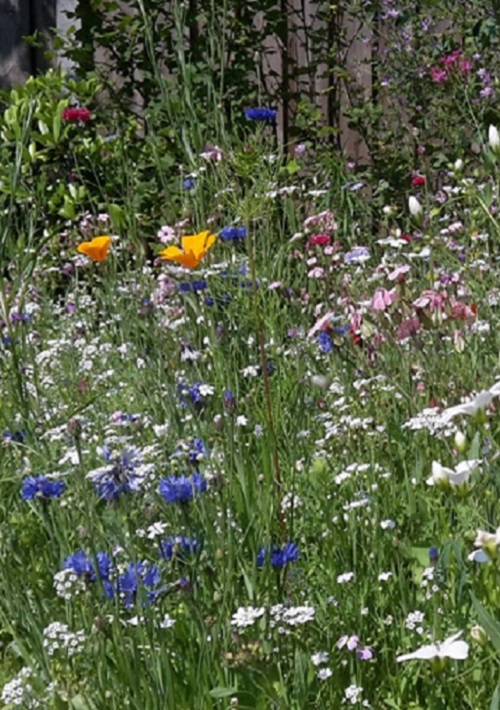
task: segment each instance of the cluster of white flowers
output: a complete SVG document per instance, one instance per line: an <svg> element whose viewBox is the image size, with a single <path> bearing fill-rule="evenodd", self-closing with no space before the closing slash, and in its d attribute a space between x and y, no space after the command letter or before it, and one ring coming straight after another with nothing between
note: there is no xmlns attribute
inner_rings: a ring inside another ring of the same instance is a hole
<svg viewBox="0 0 500 710"><path fill-rule="evenodd" d="M231 625L240 628L252 627L258 619L264 615L265 611L265 607L259 607L255 608L250 606L248 607L239 607L237 611L233 615L231 619Z"/></svg>
<svg viewBox="0 0 500 710"><path fill-rule="evenodd" d="M33 686L28 682L33 673L32 668L24 667L13 679L4 685L0 698L3 703L8 706L20 707L28 709L41 707L40 701L33 697Z"/></svg>
<svg viewBox="0 0 500 710"><path fill-rule="evenodd" d="M315 619L315 609L310 606L285 607L282 603L274 606L270 610L270 614L271 618L270 625L273 628L279 625L286 625L294 627L305 624Z"/></svg>
<svg viewBox="0 0 500 710"><path fill-rule="evenodd" d="M425 430L437 438L446 438L454 435L455 428L436 406L435 408L426 408L403 424L402 428L414 431Z"/></svg>
<svg viewBox="0 0 500 710"><path fill-rule="evenodd" d="M325 651L321 651L316 653L311 656L311 661L313 665L317 667L317 666L328 663L329 659L329 653Z"/></svg>
<svg viewBox="0 0 500 710"><path fill-rule="evenodd" d="M68 601L82 593L85 589L85 582L83 578L78 576L73 569L64 569L54 574L54 586L57 596L67 601Z"/></svg>
<svg viewBox="0 0 500 710"><path fill-rule="evenodd" d="M416 611L409 613L405 621L405 625L407 629L416 631L419 635L423 634L423 629L421 625L425 617L424 613L417 610Z"/></svg>
<svg viewBox="0 0 500 710"><path fill-rule="evenodd" d="M68 656L72 656L82 651L84 647L86 637L83 630L72 632L67 625L59 622L54 622L43 630L43 647L46 649L49 656L53 656L57 651L62 650L66 651Z"/></svg>
<svg viewBox="0 0 500 710"><path fill-rule="evenodd" d="M358 704L360 702L363 691L363 688L355 685L351 685L344 690L344 696L343 703L354 705ZM366 707L368 705L363 705Z"/></svg>
<svg viewBox="0 0 500 710"><path fill-rule="evenodd" d="M290 633L286 627L296 627L307 623L315 619L315 608L308 606L287 607L282 604L278 604L269 608L270 624L271 628L279 627L278 629L280 633ZM231 619L231 625L240 628L246 628L254 625L257 620L264 616L266 609L265 607L250 607L239 607L233 615Z"/></svg>
<svg viewBox="0 0 500 710"><path fill-rule="evenodd" d="M283 496L281 503L281 508L284 513L289 510L296 509L302 505L302 501L298 495L293 493L288 493Z"/></svg>
<svg viewBox="0 0 500 710"><path fill-rule="evenodd" d="M353 580L355 576L354 572L347 572L337 576L337 583L340 584L345 584Z"/></svg>

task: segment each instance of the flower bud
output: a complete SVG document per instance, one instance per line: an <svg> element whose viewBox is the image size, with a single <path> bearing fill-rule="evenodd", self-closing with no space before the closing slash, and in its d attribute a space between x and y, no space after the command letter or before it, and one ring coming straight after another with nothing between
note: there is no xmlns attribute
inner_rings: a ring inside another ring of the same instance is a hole
<svg viewBox="0 0 500 710"><path fill-rule="evenodd" d="M465 453L467 446L467 441L465 436L462 432L457 430L454 437L454 443L457 450L461 453Z"/></svg>
<svg viewBox="0 0 500 710"><path fill-rule="evenodd" d="M488 131L488 142L490 147L495 154L500 154L500 136L498 130L494 125L490 125Z"/></svg>
<svg viewBox="0 0 500 710"><path fill-rule="evenodd" d="M410 196L408 200L408 205L410 213L416 222L420 224L423 219L423 207L415 196Z"/></svg>
<svg viewBox="0 0 500 710"><path fill-rule="evenodd" d="M328 389L330 383L329 378L323 375L312 375L311 380L312 384L321 389Z"/></svg>
<svg viewBox="0 0 500 710"><path fill-rule="evenodd" d="M471 628L470 633L471 638L477 643L481 646L484 646L488 644L489 639L488 635L484 629L484 628L479 625L476 625Z"/></svg>
<svg viewBox="0 0 500 710"><path fill-rule="evenodd" d="M464 166L464 161L460 158L456 160L454 164L454 169L456 172L460 172L463 170Z"/></svg>
<svg viewBox="0 0 500 710"><path fill-rule="evenodd" d="M224 426L224 419L222 415L218 414L214 416L213 421L214 426L217 431L222 431L222 430Z"/></svg>

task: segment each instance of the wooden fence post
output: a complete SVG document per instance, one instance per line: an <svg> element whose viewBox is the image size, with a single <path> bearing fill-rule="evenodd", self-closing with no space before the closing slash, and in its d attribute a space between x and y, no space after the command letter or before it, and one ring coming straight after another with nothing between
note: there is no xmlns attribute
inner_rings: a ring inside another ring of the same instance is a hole
<svg viewBox="0 0 500 710"><path fill-rule="evenodd" d="M4 0L0 5L0 89L21 83L28 77L32 63L32 51L21 41L21 37L30 34L31 29L30 18L30 0Z"/></svg>

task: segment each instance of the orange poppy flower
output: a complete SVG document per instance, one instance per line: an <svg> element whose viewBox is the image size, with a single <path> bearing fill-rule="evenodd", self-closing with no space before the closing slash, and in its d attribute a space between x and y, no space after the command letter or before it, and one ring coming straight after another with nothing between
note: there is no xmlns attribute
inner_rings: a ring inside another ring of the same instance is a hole
<svg viewBox="0 0 500 710"><path fill-rule="evenodd" d="M170 246L158 253L162 259L176 262L190 269L194 269L198 267L205 256L216 241L217 237L206 230L195 235L182 237L181 241L183 249L181 249L177 246Z"/></svg>
<svg viewBox="0 0 500 710"><path fill-rule="evenodd" d="M89 242L84 242L77 246L77 250L78 252L86 255L94 261L100 262L105 260L108 254L113 239L109 236L99 236L94 238Z"/></svg>

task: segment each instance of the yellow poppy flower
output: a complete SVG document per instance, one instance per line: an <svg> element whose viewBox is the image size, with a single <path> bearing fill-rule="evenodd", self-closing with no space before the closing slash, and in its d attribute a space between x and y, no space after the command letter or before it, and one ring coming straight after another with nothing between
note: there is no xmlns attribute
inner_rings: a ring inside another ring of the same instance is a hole
<svg viewBox="0 0 500 710"><path fill-rule="evenodd" d="M182 249L177 246L170 246L158 253L162 259L176 262L190 269L194 269L198 267L209 250L216 241L217 237L207 230L194 235L181 237Z"/></svg>
<svg viewBox="0 0 500 710"><path fill-rule="evenodd" d="M113 239L109 236L99 236L94 238L89 242L84 242L77 246L77 250L78 252L86 255L94 261L100 262L105 260L108 254Z"/></svg>

